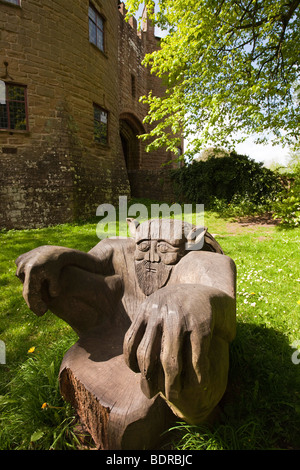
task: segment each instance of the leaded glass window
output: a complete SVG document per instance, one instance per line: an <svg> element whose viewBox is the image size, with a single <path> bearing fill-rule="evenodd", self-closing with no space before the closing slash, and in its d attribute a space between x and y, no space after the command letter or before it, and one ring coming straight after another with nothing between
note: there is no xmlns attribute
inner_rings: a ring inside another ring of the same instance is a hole
<svg viewBox="0 0 300 470"><path fill-rule="evenodd" d="M90 42L97 46L100 50L104 52L104 20L102 16L95 10L93 6L89 5L89 38Z"/></svg>
<svg viewBox="0 0 300 470"><path fill-rule="evenodd" d="M18 85L7 83L0 81L0 129L15 130L19 130L24 131L28 130L27 101L27 91L26 87L22 85Z"/></svg>
<svg viewBox="0 0 300 470"><path fill-rule="evenodd" d="M94 105L94 137L95 141L100 143L104 145L108 145L108 112L102 108L96 105Z"/></svg>

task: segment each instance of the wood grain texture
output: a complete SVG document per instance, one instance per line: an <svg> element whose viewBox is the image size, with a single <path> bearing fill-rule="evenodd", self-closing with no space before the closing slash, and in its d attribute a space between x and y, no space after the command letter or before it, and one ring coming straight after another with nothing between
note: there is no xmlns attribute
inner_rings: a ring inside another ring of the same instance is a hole
<svg viewBox="0 0 300 470"><path fill-rule="evenodd" d="M226 390L229 364L229 344L235 337L235 314L236 272L235 265L205 227L193 227L178 220L152 220L139 224L131 219L132 238L117 238L101 240L88 254L62 247L41 247L19 257L17 275L24 284L23 295L29 307L39 316L48 309L68 323L78 334L78 342L65 354L60 371L60 385L63 396L72 403L80 418L91 434L99 449L148 449L157 446L161 435L177 417L195 425L207 420Z"/></svg>
<svg viewBox="0 0 300 470"><path fill-rule="evenodd" d="M162 434L174 421L174 415L163 399L159 394L149 400L142 392L140 386L140 374L135 373L126 366L122 354L123 338L118 336L113 332L105 332L104 334L81 339L68 351L63 360L60 372L60 383L61 391L66 400L71 402L76 410L81 420L85 425L99 449L121 450L150 449L158 445Z"/></svg>

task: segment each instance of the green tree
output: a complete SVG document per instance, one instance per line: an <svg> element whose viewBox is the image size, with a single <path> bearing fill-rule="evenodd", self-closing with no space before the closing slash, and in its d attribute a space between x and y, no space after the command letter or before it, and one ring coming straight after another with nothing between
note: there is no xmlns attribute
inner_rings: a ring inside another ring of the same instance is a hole
<svg viewBox="0 0 300 470"><path fill-rule="evenodd" d="M273 144L299 146L299 128L300 116L297 98L299 91L300 0L145 0L126 0L129 16L135 14L141 3L146 3L152 19L157 26L168 31L161 41L161 49L146 56L144 63L151 68L151 72L163 78L168 89L162 98L150 94L141 98L150 106L146 120L154 126L150 134L153 141L148 148L164 146L176 152L178 141L174 136L180 129L189 137L191 155L196 153L205 146L214 145L230 148L250 135L258 134L257 143L267 142L271 134Z"/></svg>

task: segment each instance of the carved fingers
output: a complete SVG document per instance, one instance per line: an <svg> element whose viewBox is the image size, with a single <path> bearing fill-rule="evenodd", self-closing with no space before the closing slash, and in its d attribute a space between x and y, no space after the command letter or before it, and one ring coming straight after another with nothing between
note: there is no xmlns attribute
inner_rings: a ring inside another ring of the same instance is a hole
<svg viewBox="0 0 300 470"><path fill-rule="evenodd" d="M125 361L129 368L136 372L140 372L139 366L137 358L137 350L142 340L147 326L146 319L142 316L138 316L132 324L126 334L124 340L124 345L123 349Z"/></svg>
<svg viewBox="0 0 300 470"><path fill-rule="evenodd" d="M149 399L160 391L164 392L168 396L173 394L177 394L180 387L180 375L182 367L181 349L183 332L178 312L169 310L166 304L160 307L156 304L150 306L145 303L138 317L131 326L125 337L124 346L124 356L127 364L133 371L141 373L141 387L144 393Z"/></svg>
<svg viewBox="0 0 300 470"><path fill-rule="evenodd" d="M127 364L133 371L141 373L141 388L149 399L159 392L163 393L169 401L177 399L183 387L197 385L201 380L203 368L207 359L203 356L203 349L208 349L210 340L207 327L201 325L201 319L194 318L192 311L183 309L180 302L169 298L161 304L157 303L152 303L148 300L144 303L141 310L125 336L124 345L124 356ZM208 357L205 351L204 356Z"/></svg>
<svg viewBox="0 0 300 470"><path fill-rule="evenodd" d="M161 363L163 369L165 382L164 385L164 393L167 399L171 401L177 399L182 387L182 379L181 375L183 363L183 347L185 336L187 335L185 319L178 311L179 310L171 309L166 313L162 340Z"/></svg>
<svg viewBox="0 0 300 470"><path fill-rule="evenodd" d="M23 296L28 306L36 315L41 316L48 310L47 303L49 296L54 297L58 296L60 292L59 275L60 271L60 267L55 255L53 257L53 249L51 253L51 247L40 247L20 256L16 261L17 269L16 275L23 283Z"/></svg>
<svg viewBox="0 0 300 470"><path fill-rule="evenodd" d="M150 320L146 327L144 335L137 349L136 355L139 369L141 373L141 388L145 395L150 398L157 394L159 389L164 385L161 382L162 377L159 360L160 358L162 325L158 322L151 322Z"/></svg>

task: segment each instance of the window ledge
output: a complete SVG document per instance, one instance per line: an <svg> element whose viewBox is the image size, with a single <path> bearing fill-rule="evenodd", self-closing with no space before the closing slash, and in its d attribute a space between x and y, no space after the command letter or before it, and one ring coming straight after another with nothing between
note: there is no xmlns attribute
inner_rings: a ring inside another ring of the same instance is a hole
<svg viewBox="0 0 300 470"><path fill-rule="evenodd" d="M11 135L15 134L19 134L28 136L30 135L30 131L26 130L15 130L11 129L13 130L7 129L0 129L0 133L6 133ZM0 4L1 2L1 0L0 0Z"/></svg>
<svg viewBox="0 0 300 470"><path fill-rule="evenodd" d="M94 144L96 148L100 148L99 147L103 149L104 150L110 150L110 148L111 148L109 144L104 144L100 142L94 141Z"/></svg>
<svg viewBox="0 0 300 470"><path fill-rule="evenodd" d="M107 53L103 51L94 44L93 42L89 41L89 42L93 48L97 50L100 53L107 59L108 59L108 57Z"/></svg>

